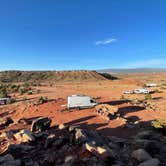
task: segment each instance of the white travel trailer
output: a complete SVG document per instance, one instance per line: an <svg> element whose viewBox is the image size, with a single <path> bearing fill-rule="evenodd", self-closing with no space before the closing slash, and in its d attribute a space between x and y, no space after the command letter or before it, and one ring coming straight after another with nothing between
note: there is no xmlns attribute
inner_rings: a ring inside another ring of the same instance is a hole
<svg viewBox="0 0 166 166"><path fill-rule="evenodd" d="M158 85L155 83L148 83L147 82L146 87L156 87Z"/></svg>
<svg viewBox="0 0 166 166"><path fill-rule="evenodd" d="M147 89L135 89L134 92L136 94L149 94L151 92Z"/></svg>
<svg viewBox="0 0 166 166"><path fill-rule="evenodd" d="M98 104L97 101L92 98L88 96L82 95L71 95L73 96L68 96L68 101L67 105L68 109L73 108L79 108L77 109L86 108L90 108L96 106Z"/></svg>

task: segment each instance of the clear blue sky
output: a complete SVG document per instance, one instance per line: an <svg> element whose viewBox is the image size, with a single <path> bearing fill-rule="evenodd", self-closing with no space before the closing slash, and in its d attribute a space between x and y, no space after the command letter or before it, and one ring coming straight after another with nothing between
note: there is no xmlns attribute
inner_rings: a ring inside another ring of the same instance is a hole
<svg viewBox="0 0 166 166"><path fill-rule="evenodd" d="M166 0L0 0L0 70L10 70L14 69L27 70L48 70L87 69L119 68L146 67L166 67Z"/></svg>

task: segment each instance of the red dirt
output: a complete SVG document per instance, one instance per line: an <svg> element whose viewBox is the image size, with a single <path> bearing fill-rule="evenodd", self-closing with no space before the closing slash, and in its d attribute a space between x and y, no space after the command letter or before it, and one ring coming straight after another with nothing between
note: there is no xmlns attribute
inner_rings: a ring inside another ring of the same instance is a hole
<svg viewBox="0 0 166 166"><path fill-rule="evenodd" d="M148 125L151 120L158 118L166 118L166 107L165 109L166 90L162 90L162 93L158 93L152 94L152 97L163 97L160 99L155 101L157 106L159 109L155 111L136 109L130 104L126 102L122 103L118 102L122 95L122 90L131 90L138 87L142 82L146 83L145 75L142 76L145 80L141 79L141 76L139 74L139 79L143 81L138 81L138 76L133 75L128 78L124 77L122 79L113 81L107 81L79 83L54 84L52 87L46 86L37 88L41 90L41 94L29 95L25 96L30 100L18 102L11 105L5 106L0 106L0 117L11 116L16 122L21 118L30 118L40 116L49 116L52 120L52 126L55 126L59 124L64 123L75 125L92 130L97 130L101 133L107 135L114 135L123 137L127 137L135 133L135 129L128 129L122 127L123 123L122 119L115 119L108 121L101 117L96 115L94 109L74 110L70 112L61 112L60 110L64 109L62 105L66 104L66 99L68 95L75 94L84 94L89 95L93 97L101 96L100 102L110 102L118 107L125 117L129 117L136 118L140 124L144 125ZM51 99L56 99L55 101L51 101L40 105L32 105L34 99L40 96L46 96ZM30 126L26 125L24 126L20 124L14 124L1 131L6 130L22 128L29 128ZM162 78L157 75L152 77L146 75L147 79L152 79L158 83L160 83L163 79L166 79L166 75L164 78L162 74ZM128 99L136 99L134 98L143 99L144 95L123 95ZM18 98L22 98L23 96L17 96ZM160 89L159 87L154 89ZM57 99L62 98L64 99Z"/></svg>

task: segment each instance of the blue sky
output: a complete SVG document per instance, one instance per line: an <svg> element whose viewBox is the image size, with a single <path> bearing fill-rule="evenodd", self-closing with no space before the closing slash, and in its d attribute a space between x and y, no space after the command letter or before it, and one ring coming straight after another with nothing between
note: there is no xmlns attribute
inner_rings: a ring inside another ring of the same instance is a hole
<svg viewBox="0 0 166 166"><path fill-rule="evenodd" d="M15 69L19 70L56 70L79 69L92 69L115 68L159 67L166 67L166 0L0 0L0 70L11 70Z"/></svg>

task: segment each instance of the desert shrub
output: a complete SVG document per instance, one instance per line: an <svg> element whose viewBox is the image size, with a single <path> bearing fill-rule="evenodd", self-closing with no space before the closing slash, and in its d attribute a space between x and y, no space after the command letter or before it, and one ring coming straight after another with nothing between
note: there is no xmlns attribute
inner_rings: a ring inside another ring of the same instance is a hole
<svg viewBox="0 0 166 166"><path fill-rule="evenodd" d="M48 100L48 98L43 96L40 96L37 101L37 104L42 104L47 102Z"/></svg>
<svg viewBox="0 0 166 166"><path fill-rule="evenodd" d="M166 87L160 87L160 89L165 90L166 88Z"/></svg>
<svg viewBox="0 0 166 166"><path fill-rule="evenodd" d="M147 87L146 84L143 84L142 87L145 88Z"/></svg>
<svg viewBox="0 0 166 166"><path fill-rule="evenodd" d="M124 94L123 96L122 94L120 99L123 99L121 100L125 99Z"/></svg>
<svg viewBox="0 0 166 166"><path fill-rule="evenodd" d="M21 87L19 90L20 95L23 95L25 92L26 94L26 92L25 88Z"/></svg>
<svg viewBox="0 0 166 166"><path fill-rule="evenodd" d="M67 112L69 112L69 109L66 108L59 111L62 113Z"/></svg>
<svg viewBox="0 0 166 166"><path fill-rule="evenodd" d="M8 96L7 88L5 86L1 86L0 89L0 97L3 98Z"/></svg>
<svg viewBox="0 0 166 166"><path fill-rule="evenodd" d="M21 96L22 95L26 93L31 90L32 90L30 86L28 85L30 84L24 84L19 88L19 92Z"/></svg>
<svg viewBox="0 0 166 166"><path fill-rule="evenodd" d="M160 132L165 135L166 133L166 119L156 119L158 120L154 120L151 122L151 126L156 130Z"/></svg>
<svg viewBox="0 0 166 166"><path fill-rule="evenodd" d="M164 84L161 84L161 86L166 86L166 83L162 83Z"/></svg>
<svg viewBox="0 0 166 166"><path fill-rule="evenodd" d="M27 93L28 95L32 95L34 93L32 91L28 91Z"/></svg>
<svg viewBox="0 0 166 166"><path fill-rule="evenodd" d="M36 91L37 95L38 94L42 91L38 89Z"/></svg>
<svg viewBox="0 0 166 166"><path fill-rule="evenodd" d="M30 87L30 84L26 82L23 84L22 83L22 87L26 88Z"/></svg>
<svg viewBox="0 0 166 166"><path fill-rule="evenodd" d="M8 101L7 99L7 104L11 104L16 102L16 99L12 98L11 97Z"/></svg>
<svg viewBox="0 0 166 166"><path fill-rule="evenodd" d="M145 96L145 100L152 100L152 95L150 94L146 94Z"/></svg>
<svg viewBox="0 0 166 166"><path fill-rule="evenodd" d="M161 93L163 92L158 89L156 89L155 88L154 93Z"/></svg>
<svg viewBox="0 0 166 166"><path fill-rule="evenodd" d="M15 92L19 92L20 85L18 85L12 84L10 87L10 89L12 93Z"/></svg>

